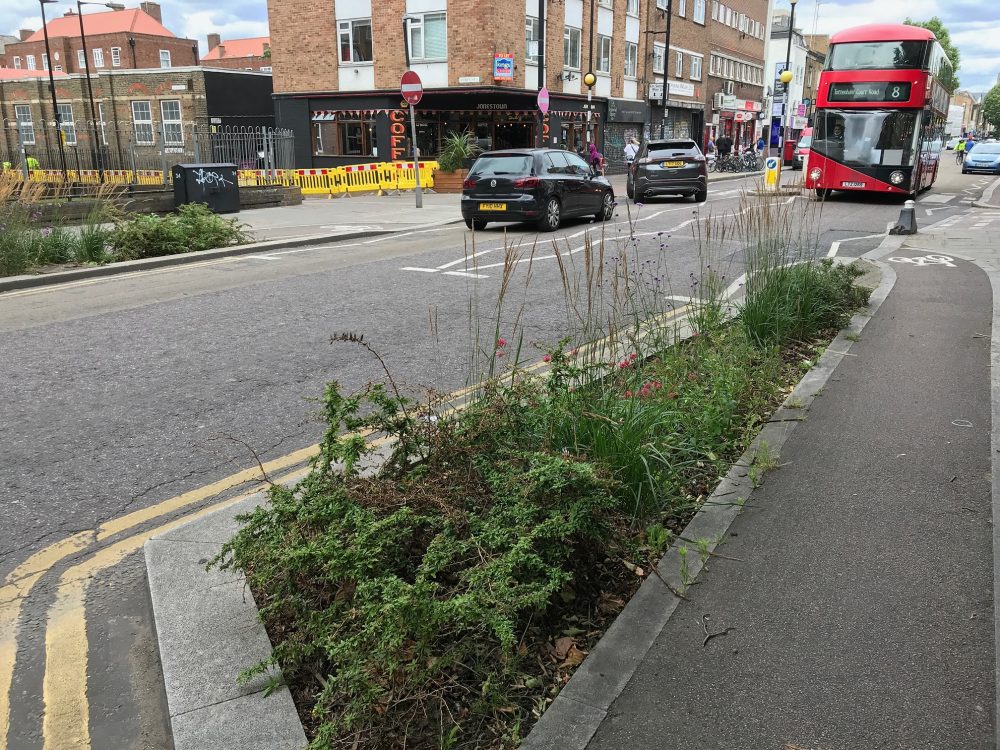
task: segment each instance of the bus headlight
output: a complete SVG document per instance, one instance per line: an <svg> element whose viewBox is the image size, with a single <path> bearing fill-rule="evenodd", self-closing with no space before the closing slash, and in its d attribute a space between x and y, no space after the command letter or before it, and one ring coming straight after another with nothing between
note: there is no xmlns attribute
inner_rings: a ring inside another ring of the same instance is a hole
<svg viewBox="0 0 1000 750"><path fill-rule="evenodd" d="M822 172L820 168L815 168L809 171L809 176L811 180L815 181L819 180L822 175Z"/></svg>
<svg viewBox="0 0 1000 750"><path fill-rule="evenodd" d="M905 180L905 174L898 170L891 173L889 177L890 181L893 185L898 185L902 184Z"/></svg>

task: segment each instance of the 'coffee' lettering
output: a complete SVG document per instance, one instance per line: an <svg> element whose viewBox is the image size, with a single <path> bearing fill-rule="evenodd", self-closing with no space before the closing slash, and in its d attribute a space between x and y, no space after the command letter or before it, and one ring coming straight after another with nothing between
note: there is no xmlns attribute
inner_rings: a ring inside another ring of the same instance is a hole
<svg viewBox="0 0 1000 750"><path fill-rule="evenodd" d="M390 142L391 160L402 160L405 156L405 113L400 110L394 110L390 112Z"/></svg>

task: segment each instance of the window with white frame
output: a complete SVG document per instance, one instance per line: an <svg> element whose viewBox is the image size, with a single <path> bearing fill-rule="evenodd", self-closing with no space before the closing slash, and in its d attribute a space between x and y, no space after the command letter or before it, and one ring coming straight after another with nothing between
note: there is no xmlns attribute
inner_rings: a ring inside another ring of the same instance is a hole
<svg viewBox="0 0 1000 750"><path fill-rule="evenodd" d="M607 74L611 73L612 40L610 36L598 35L598 49L597 72Z"/></svg>
<svg viewBox="0 0 1000 750"><path fill-rule="evenodd" d="M368 63L373 62L373 51L372 24L370 18L338 22L339 52L341 64L360 63Z"/></svg>
<svg viewBox="0 0 1000 750"><path fill-rule="evenodd" d="M639 0L627 0L626 11L628 15L637 16L639 15Z"/></svg>
<svg viewBox="0 0 1000 750"><path fill-rule="evenodd" d="M111 57L112 67L121 67L121 48L117 47L111 47Z"/></svg>
<svg viewBox="0 0 1000 750"><path fill-rule="evenodd" d="M43 53L41 57L42 61L42 69L46 71L49 70L49 61L48 54Z"/></svg>
<svg viewBox="0 0 1000 750"><path fill-rule="evenodd" d="M712 12L711 16L712 20L718 21L719 16L719 4L718 0L712 0Z"/></svg>
<svg viewBox="0 0 1000 750"><path fill-rule="evenodd" d="M181 115L181 106L179 100L162 100L160 104L164 144L167 145L183 145L184 140L183 135L183 129Z"/></svg>
<svg viewBox="0 0 1000 750"><path fill-rule="evenodd" d="M15 105L14 110L20 136L21 143L25 145L33 145L35 142L35 134L32 115L29 105Z"/></svg>
<svg viewBox="0 0 1000 750"><path fill-rule="evenodd" d="M526 17L525 22L526 58L527 62L537 63L539 55L539 22L538 18Z"/></svg>
<svg viewBox="0 0 1000 750"><path fill-rule="evenodd" d="M564 67L576 70L580 70L581 50L581 29L568 26L564 26Z"/></svg>
<svg viewBox="0 0 1000 750"><path fill-rule="evenodd" d="M701 57L692 56L690 67L690 80L701 80L702 76L703 58Z"/></svg>
<svg viewBox="0 0 1000 750"><path fill-rule="evenodd" d="M682 17L686 17L686 7L687 3L686 0L677 0L677 15Z"/></svg>
<svg viewBox="0 0 1000 750"><path fill-rule="evenodd" d="M27 55L26 60L28 70L37 70L36 64L36 60L35 55Z"/></svg>
<svg viewBox="0 0 1000 750"><path fill-rule="evenodd" d="M631 42L625 42L625 58L624 75L628 78L635 78L637 75L638 51L638 44Z"/></svg>
<svg viewBox="0 0 1000 750"><path fill-rule="evenodd" d="M94 67L99 68L104 67L104 52L102 48L95 48L93 51L93 57Z"/></svg>
<svg viewBox="0 0 1000 750"><path fill-rule="evenodd" d="M159 52L160 68L171 68L171 52L168 50L160 50Z"/></svg>
<svg viewBox="0 0 1000 750"><path fill-rule="evenodd" d="M152 145L155 141L150 101L131 101L131 106L136 144L141 145Z"/></svg>
<svg viewBox="0 0 1000 750"><path fill-rule="evenodd" d="M675 51L675 68L674 75L677 77L683 77L684 63L684 53L680 51Z"/></svg>
<svg viewBox="0 0 1000 750"><path fill-rule="evenodd" d="M83 70L86 65L86 57L83 49L77 49L77 61L79 70Z"/></svg>
<svg viewBox="0 0 1000 750"><path fill-rule="evenodd" d="M598 0L598 4L603 7L612 8L613 6L613 0Z"/></svg>
<svg viewBox="0 0 1000 750"><path fill-rule="evenodd" d="M59 103L57 110L59 117L59 125L64 137L64 143L67 145L76 145L77 141L75 127L75 122L73 110L71 104L67 104Z"/></svg>
<svg viewBox="0 0 1000 750"><path fill-rule="evenodd" d="M658 9L665 10L667 9L669 0L656 0L656 6Z"/></svg>
<svg viewBox="0 0 1000 750"><path fill-rule="evenodd" d="M706 19L706 0L694 0L693 13L693 20L697 23L705 25Z"/></svg>
<svg viewBox="0 0 1000 750"><path fill-rule="evenodd" d="M102 145L107 146L108 142L105 127L106 124L104 110L104 105L103 102L98 104L98 112L99 124L101 135L101 141Z"/></svg>
<svg viewBox="0 0 1000 750"><path fill-rule="evenodd" d="M13 67L16 69L21 69L22 60L20 56L14 56L13 61Z"/></svg>
<svg viewBox="0 0 1000 750"><path fill-rule="evenodd" d="M410 52L411 60L418 61L447 60L447 21L445 12L434 12L414 16L409 22Z"/></svg>
<svg viewBox="0 0 1000 750"><path fill-rule="evenodd" d="M655 74L663 74L664 70L665 49L665 45L661 43L654 43L653 48L652 69Z"/></svg>

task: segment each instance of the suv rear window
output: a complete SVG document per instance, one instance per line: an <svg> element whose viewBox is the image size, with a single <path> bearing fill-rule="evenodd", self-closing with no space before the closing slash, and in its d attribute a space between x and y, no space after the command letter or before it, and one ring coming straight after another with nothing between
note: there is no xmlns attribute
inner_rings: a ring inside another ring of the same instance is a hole
<svg viewBox="0 0 1000 750"><path fill-rule="evenodd" d="M470 176L495 175L528 175L532 172L533 156L524 154L499 154L481 156L473 165Z"/></svg>
<svg viewBox="0 0 1000 750"><path fill-rule="evenodd" d="M669 141L664 141L652 142L648 144L648 157L654 160L660 158L678 155L693 155L701 153L695 142L690 140L673 140Z"/></svg>

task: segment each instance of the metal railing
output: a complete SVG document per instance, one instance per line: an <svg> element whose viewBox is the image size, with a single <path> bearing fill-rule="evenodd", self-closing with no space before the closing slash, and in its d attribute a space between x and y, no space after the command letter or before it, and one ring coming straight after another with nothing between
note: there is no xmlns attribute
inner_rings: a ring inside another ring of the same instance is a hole
<svg viewBox="0 0 1000 750"><path fill-rule="evenodd" d="M0 139L0 167L22 171L30 180L32 173L64 174L67 181L97 184L104 182L119 184L168 184L170 167L179 163L233 163L241 170L260 172L259 184L281 183L283 172L294 167L294 138L292 130L245 126L226 127L197 124L82 122L57 128L49 124L28 125L6 120ZM59 148L59 138L63 138L64 165Z"/></svg>

